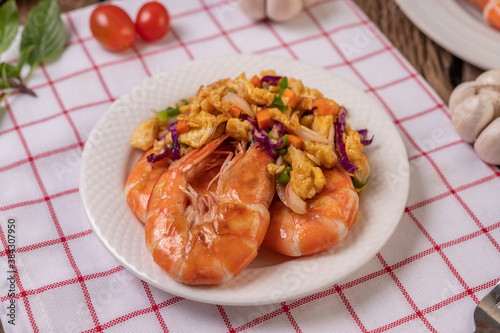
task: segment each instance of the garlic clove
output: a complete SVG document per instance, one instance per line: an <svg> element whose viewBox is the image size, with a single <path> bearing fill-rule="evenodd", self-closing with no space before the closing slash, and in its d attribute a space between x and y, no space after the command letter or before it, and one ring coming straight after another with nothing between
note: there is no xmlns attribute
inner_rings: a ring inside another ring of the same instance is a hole
<svg viewBox="0 0 500 333"><path fill-rule="evenodd" d="M493 104L495 112L495 117L500 117L500 87L498 88L497 88L493 86L483 86L478 88L478 94L480 95L484 95L488 96L491 100Z"/></svg>
<svg viewBox="0 0 500 333"><path fill-rule="evenodd" d="M497 118L487 126L481 133L474 144L474 148L477 154L481 159L487 163L494 165L500 165L500 118Z"/></svg>
<svg viewBox="0 0 500 333"><path fill-rule="evenodd" d="M455 108L452 114L452 122L455 129L465 142L474 142L479 134L494 118L494 107L492 102L488 96L482 95L477 95L473 96L469 96L458 105Z"/></svg>
<svg viewBox="0 0 500 333"><path fill-rule="evenodd" d="M303 4L302 0L266 0L266 11L267 17L274 21L281 22L287 21L297 16L301 12L303 8Z"/></svg>
<svg viewBox="0 0 500 333"><path fill-rule="evenodd" d="M243 13L244 13L250 18L254 20L261 20L265 18L266 17L265 4L266 0L238 0L238 3Z"/></svg>
<svg viewBox="0 0 500 333"><path fill-rule="evenodd" d="M500 86L500 69L494 69L496 70L491 70L483 73L477 77L476 82L481 84L484 85L496 85Z"/></svg>
<svg viewBox="0 0 500 333"><path fill-rule="evenodd" d="M476 94L476 88L477 84L474 82L464 82L459 85L455 88L450 96L449 103L449 105L450 113L454 112L453 111L457 106L459 104L468 97L473 96Z"/></svg>

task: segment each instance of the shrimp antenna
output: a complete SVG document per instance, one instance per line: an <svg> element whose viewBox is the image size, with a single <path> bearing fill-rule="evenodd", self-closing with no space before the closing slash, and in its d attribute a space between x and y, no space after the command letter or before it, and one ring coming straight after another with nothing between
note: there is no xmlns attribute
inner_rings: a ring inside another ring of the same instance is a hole
<svg viewBox="0 0 500 333"><path fill-rule="evenodd" d="M215 177L211 180L207 187L207 191L210 188L214 181L215 181L219 178L221 174L227 167L232 159L234 155L232 152L227 152L228 156L227 157L222 164L222 165L219 171Z"/></svg>

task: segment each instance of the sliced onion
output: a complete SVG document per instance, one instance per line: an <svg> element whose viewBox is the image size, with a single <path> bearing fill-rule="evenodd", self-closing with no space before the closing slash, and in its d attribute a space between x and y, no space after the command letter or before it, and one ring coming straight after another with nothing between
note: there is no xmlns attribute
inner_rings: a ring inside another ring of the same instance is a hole
<svg viewBox="0 0 500 333"><path fill-rule="evenodd" d="M277 126L274 125L272 128L271 133L272 138L275 140L279 139L280 136L278 130Z"/></svg>
<svg viewBox="0 0 500 333"><path fill-rule="evenodd" d="M287 206L293 211L298 214L303 214L307 213L307 206L306 202L299 197L293 190L291 186L291 185L290 181L286 186L285 194L286 200L288 204Z"/></svg>
<svg viewBox="0 0 500 333"><path fill-rule="evenodd" d="M284 204L295 212L299 214L305 214L307 211L307 207L306 202L296 195L294 191L292 190L290 182L286 185L283 185L276 181L276 191L280 199ZM281 155L276 161L276 165L279 167L285 164Z"/></svg>
<svg viewBox="0 0 500 333"><path fill-rule="evenodd" d="M317 142L328 144L330 144L330 141L326 138L317 133L310 129L302 125L301 126L301 127L297 129L291 131L291 132L304 140L312 141Z"/></svg>
<svg viewBox="0 0 500 333"><path fill-rule="evenodd" d="M284 166L284 161L282 156L279 156L277 160L276 161L276 166L281 167L283 164Z"/></svg>
<svg viewBox="0 0 500 333"><path fill-rule="evenodd" d="M275 182L276 186L276 192L278 195L278 196L285 206L290 207L289 203L287 202L286 189L286 185L282 185L277 181Z"/></svg>
<svg viewBox="0 0 500 333"><path fill-rule="evenodd" d="M278 82L282 77L280 76L263 76L265 77L261 78L261 84L266 82L272 85L276 86Z"/></svg>
<svg viewBox="0 0 500 333"><path fill-rule="evenodd" d="M309 153L304 151L305 155L312 161L316 164L316 165L321 166L321 161L313 155Z"/></svg>
<svg viewBox="0 0 500 333"><path fill-rule="evenodd" d="M245 84L243 82L239 82L237 93L240 97L244 98L246 89Z"/></svg>
<svg viewBox="0 0 500 333"><path fill-rule="evenodd" d="M252 111L250 106L246 100L240 96L236 94L232 93L233 94L228 94L221 99L223 100L227 100L232 104L237 107L238 107L243 110L246 114L252 114Z"/></svg>
<svg viewBox="0 0 500 333"><path fill-rule="evenodd" d="M333 147L334 147L335 137L335 128L334 124L332 124L328 137L329 144Z"/></svg>

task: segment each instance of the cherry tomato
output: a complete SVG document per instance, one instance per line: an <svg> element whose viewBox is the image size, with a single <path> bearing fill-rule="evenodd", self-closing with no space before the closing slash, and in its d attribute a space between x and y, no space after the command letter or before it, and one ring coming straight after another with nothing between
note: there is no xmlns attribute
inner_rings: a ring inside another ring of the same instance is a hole
<svg viewBox="0 0 500 333"><path fill-rule="evenodd" d="M135 25L137 33L146 41L152 41L157 40L164 36L169 29L169 16L167 11L165 7L161 4L157 2L148 2L142 6L137 15L136 21Z"/></svg>
<svg viewBox="0 0 500 333"><path fill-rule="evenodd" d="M97 40L104 46L113 51L122 51L132 46L136 38L136 33L134 25L131 19L123 9L113 5L101 5L94 10L90 19L90 25L92 33Z"/></svg>

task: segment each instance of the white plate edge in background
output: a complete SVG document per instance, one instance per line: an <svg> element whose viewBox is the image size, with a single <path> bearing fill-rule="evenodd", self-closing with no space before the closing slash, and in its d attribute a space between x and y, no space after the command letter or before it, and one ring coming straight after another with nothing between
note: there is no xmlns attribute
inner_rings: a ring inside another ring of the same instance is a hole
<svg viewBox="0 0 500 333"><path fill-rule="evenodd" d="M468 4L459 5L456 0L396 0L397 3L407 16L416 26L437 43L452 53L466 61L483 69L489 69L500 68L500 32L483 21L478 20L476 16L472 15L468 12Z"/></svg>

